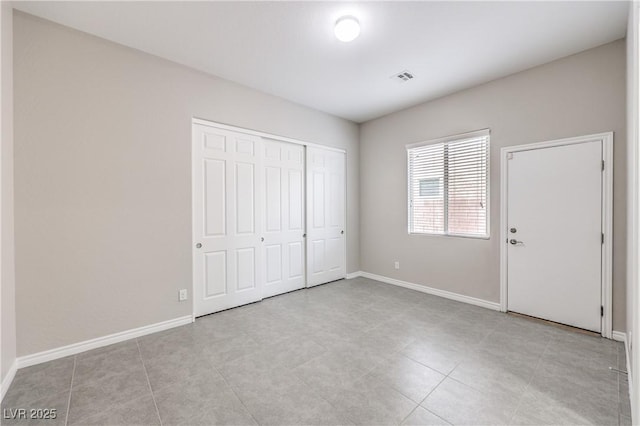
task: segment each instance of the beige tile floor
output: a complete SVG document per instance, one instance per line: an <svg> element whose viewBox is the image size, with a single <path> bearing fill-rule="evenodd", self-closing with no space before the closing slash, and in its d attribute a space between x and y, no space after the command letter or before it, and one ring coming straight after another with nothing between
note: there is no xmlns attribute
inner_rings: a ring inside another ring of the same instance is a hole
<svg viewBox="0 0 640 426"><path fill-rule="evenodd" d="M626 376L609 370L609 366L625 369L624 348L620 343L358 277L283 295L262 302L200 318L195 323L74 356L19 370L1 408L56 408L57 419L46 421L5 421L1 424L82 425L177 424L190 425L228 424L319 425L348 424L384 425L499 424L631 424Z"/></svg>

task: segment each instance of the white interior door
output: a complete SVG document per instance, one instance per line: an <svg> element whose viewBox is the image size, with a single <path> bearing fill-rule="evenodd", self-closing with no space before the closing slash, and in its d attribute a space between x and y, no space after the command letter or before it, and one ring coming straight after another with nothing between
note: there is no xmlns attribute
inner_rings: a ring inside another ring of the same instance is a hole
<svg viewBox="0 0 640 426"><path fill-rule="evenodd" d="M262 166L262 140L257 137L196 124L193 129L193 162L194 254L194 311L197 316L203 315L256 301L261 299L262 263L262 245L261 240L263 186L257 184Z"/></svg>
<svg viewBox="0 0 640 426"><path fill-rule="evenodd" d="M308 287L340 279L346 277L345 220L345 153L313 147L307 147L306 163L307 167L307 283Z"/></svg>
<svg viewBox="0 0 640 426"><path fill-rule="evenodd" d="M264 139L264 183L265 187L264 250L265 282L263 296L268 297L303 288L305 284L305 255L304 232L305 227L304 204L304 175L305 157L304 146L280 141Z"/></svg>
<svg viewBox="0 0 640 426"><path fill-rule="evenodd" d="M508 161L508 249L507 254L508 310L597 332L601 332L602 278L601 270L602 200L602 166L603 152L601 140L569 145L515 152Z"/></svg>

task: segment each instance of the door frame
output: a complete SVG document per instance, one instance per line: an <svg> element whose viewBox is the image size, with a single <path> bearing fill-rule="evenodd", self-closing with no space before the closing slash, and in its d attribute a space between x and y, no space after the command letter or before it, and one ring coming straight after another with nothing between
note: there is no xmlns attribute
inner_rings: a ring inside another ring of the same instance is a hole
<svg viewBox="0 0 640 426"><path fill-rule="evenodd" d="M570 145L598 141L602 141L602 157L604 161L604 168L602 176L602 228L604 235L604 241L601 248L601 297L603 309L603 314L601 320L601 336L608 338L613 338L612 321L612 290L613 214L613 131L595 134L533 143L505 147L501 148L500 157L501 166L500 177L501 194L500 205L500 308L501 312L508 312L508 283L507 272L508 252L506 243L508 239L507 227L508 201L508 159L510 155L516 152Z"/></svg>
<svg viewBox="0 0 640 426"><path fill-rule="evenodd" d="M191 221L191 270L192 274L191 285L191 303L192 321L195 322L196 318L195 281L196 267L194 259L196 242L194 238L196 233L195 224L196 222L195 217L196 213L195 200L197 196L195 188L195 183L198 177L193 166L195 160L195 147L198 142L195 137L194 129L194 125L201 125L218 129L226 130L269 139L301 145L307 147L309 146L337 152L344 153L345 157L345 179L344 186L345 202L345 221L344 225L345 235L344 241L345 267L347 263L347 238L348 232L347 219L348 215L347 194L347 151L344 149L313 143L269 133L235 126L194 117L192 117L191 122ZM307 149L304 150L305 170L303 174L304 200L305 210L307 205L306 176L306 161ZM305 243L305 257L304 261L305 269L305 288L307 288L306 283L307 274L306 267L307 263L306 240ZM306 231L306 223L307 217L306 213L304 218Z"/></svg>

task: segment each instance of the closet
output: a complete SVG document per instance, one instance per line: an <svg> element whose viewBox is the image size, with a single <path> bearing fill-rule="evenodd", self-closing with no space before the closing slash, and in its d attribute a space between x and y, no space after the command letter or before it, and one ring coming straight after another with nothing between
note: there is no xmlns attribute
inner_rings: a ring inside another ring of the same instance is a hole
<svg viewBox="0 0 640 426"><path fill-rule="evenodd" d="M346 277L345 222L345 152L338 150L194 119L192 152L193 192L193 295L194 315L199 316L257 301L275 295L340 279Z"/></svg>

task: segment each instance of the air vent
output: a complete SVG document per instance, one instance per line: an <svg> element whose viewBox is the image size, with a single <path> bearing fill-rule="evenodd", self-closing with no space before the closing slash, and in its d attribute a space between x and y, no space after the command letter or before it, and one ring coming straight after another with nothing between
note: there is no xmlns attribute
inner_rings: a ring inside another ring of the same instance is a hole
<svg viewBox="0 0 640 426"><path fill-rule="evenodd" d="M409 71L408 70L404 70L392 76L391 78L400 83L403 83L411 80L414 79L414 75Z"/></svg>

